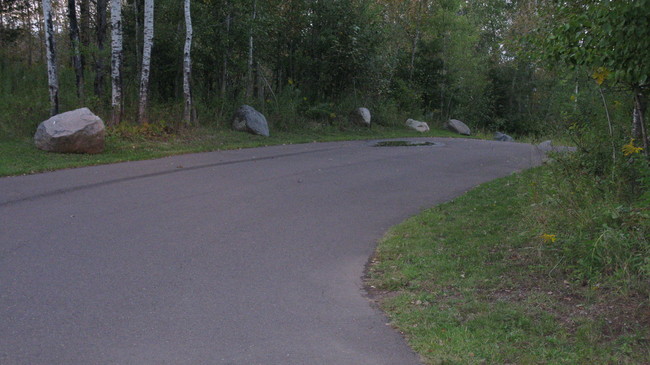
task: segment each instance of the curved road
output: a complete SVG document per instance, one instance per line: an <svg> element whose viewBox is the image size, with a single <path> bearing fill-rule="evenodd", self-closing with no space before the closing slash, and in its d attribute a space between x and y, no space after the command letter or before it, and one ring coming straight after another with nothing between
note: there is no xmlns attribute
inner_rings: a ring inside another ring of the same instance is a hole
<svg viewBox="0 0 650 365"><path fill-rule="evenodd" d="M538 164L541 158L535 147L525 144L456 139L431 139L443 145L422 147L372 147L371 142L318 143L188 155L0 179L0 364L351 364L419 364L419 360L398 333L386 325L387 319L365 299L361 279L365 265L379 238L391 226L424 208L450 199L483 182Z"/></svg>

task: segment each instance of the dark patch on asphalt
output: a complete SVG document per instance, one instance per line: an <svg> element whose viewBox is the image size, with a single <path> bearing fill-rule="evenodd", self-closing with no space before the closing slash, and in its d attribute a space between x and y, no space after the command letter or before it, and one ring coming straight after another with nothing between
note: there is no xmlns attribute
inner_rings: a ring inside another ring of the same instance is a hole
<svg viewBox="0 0 650 365"><path fill-rule="evenodd" d="M441 146L444 144L428 141L419 141L397 140L393 140L389 141L381 141L377 142L372 146L377 147L411 147L432 146Z"/></svg>

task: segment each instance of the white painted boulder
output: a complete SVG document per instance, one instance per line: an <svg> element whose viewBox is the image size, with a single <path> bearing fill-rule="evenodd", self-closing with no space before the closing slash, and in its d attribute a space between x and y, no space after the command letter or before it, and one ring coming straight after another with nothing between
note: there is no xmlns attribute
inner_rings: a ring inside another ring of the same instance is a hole
<svg viewBox="0 0 650 365"><path fill-rule="evenodd" d="M406 126L417 131L424 133L424 132L428 132L430 129L427 123L411 119L407 119L405 125L406 123Z"/></svg>
<svg viewBox="0 0 650 365"><path fill-rule="evenodd" d="M350 119L352 123L362 126L370 127L371 125L371 115L370 111L366 108L365 107L361 107L356 109L350 113Z"/></svg>
<svg viewBox="0 0 650 365"><path fill-rule="evenodd" d="M36 147L44 151L60 153L80 153L95 154L103 152L104 148L105 132L105 126L102 120L87 108L82 108L55 115L49 119L40 123L34 136L34 140Z"/></svg>

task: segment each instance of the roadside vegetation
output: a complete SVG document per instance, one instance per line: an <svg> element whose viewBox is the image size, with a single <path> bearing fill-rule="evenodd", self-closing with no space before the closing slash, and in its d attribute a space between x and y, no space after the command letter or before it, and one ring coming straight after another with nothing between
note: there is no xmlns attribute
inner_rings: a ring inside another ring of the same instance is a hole
<svg viewBox="0 0 650 365"><path fill-rule="evenodd" d="M617 186L594 181L590 175L566 173L582 156L561 156L553 163L483 185L448 203L432 208L392 229L381 242L371 262L366 283L369 294L389 316L392 325L404 334L410 345L430 364L650 364L650 212L646 203L621 201Z"/></svg>
<svg viewBox="0 0 650 365"><path fill-rule="evenodd" d="M553 156L544 166L486 184L458 199L427 211L390 231L369 266L367 284L372 295L428 363L561 364L650 364L650 178L647 99L650 86L650 0L503 1L357 0L306 1L254 0L176 1L115 0L108 15L108 0L6 0L0 2L0 177L186 153L318 141L452 135L439 129L450 118L463 120L479 137L490 138L495 131L508 133L518 141L537 142L548 139L577 147L577 153ZM108 124L105 153L94 155L53 155L34 149L32 138L38 124L55 110L66 111L86 106ZM231 131L231 114L242 104L252 105L268 119L272 136L267 138ZM347 122L349 112L363 106L372 112L372 128L354 127ZM404 128L407 117L430 123L431 131L423 135Z"/></svg>
<svg viewBox="0 0 650 365"><path fill-rule="evenodd" d="M23 175L60 169L157 158L181 154L288 144L353 140L362 140L407 137L448 137L455 134L445 130L433 129L425 135L402 127L375 125L372 129L364 128L340 128L335 126L315 124L299 130L274 132L269 138L233 131L227 128L211 127L193 128L180 130L161 124L139 126L126 123L117 128L109 128L105 142L105 151L100 154L54 154L36 149L31 137L16 138L9 140L0 140L0 176Z"/></svg>

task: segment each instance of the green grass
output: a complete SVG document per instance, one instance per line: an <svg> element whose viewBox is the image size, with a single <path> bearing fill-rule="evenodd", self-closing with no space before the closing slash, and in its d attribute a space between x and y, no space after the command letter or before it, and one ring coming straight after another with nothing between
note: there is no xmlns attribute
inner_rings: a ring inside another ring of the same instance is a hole
<svg viewBox="0 0 650 365"><path fill-rule="evenodd" d="M68 168L112 163L126 161L150 159L179 154L286 144L333 141L411 137L458 136L450 132L442 130L433 130L428 133L421 133L402 128L376 126L371 129L353 129L343 130L327 126L316 126L295 132L272 132L272 136L267 138L219 128L203 128L188 130L172 134L158 133L154 136L144 137L137 133L129 133L131 128L127 127L117 131L109 132L105 142L105 151L101 154L92 155L80 154L61 154L49 153L36 149L31 138L18 138L0 141L0 176L20 175Z"/></svg>
<svg viewBox="0 0 650 365"><path fill-rule="evenodd" d="M531 182L543 181L542 177L548 174L549 166L544 166L483 185L451 202L432 208L392 229L381 242L369 268L367 283L370 293L391 318L392 324L404 334L413 348L430 364L650 364L650 315L647 292L607 289L576 280L570 274L561 256L556 254L557 246L540 238L539 225L531 224L531 212L535 212L536 188Z"/></svg>

